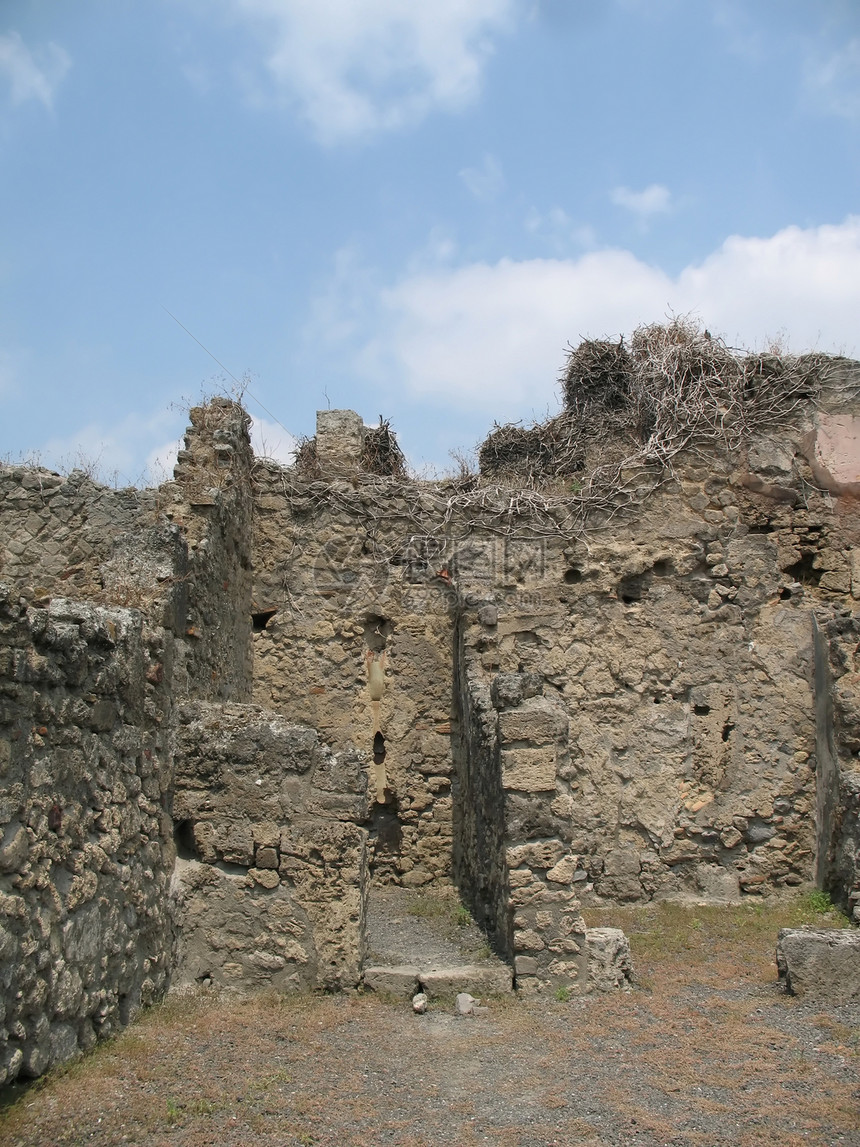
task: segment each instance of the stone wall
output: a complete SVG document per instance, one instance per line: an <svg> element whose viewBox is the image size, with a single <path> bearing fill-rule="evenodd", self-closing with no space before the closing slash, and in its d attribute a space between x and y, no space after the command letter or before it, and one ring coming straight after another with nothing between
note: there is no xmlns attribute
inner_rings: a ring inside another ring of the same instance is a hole
<svg viewBox="0 0 860 1147"><path fill-rule="evenodd" d="M97 486L79 470L65 479L44 470L0 468L0 578L5 579L0 602L0 973L5 1011L0 1023L3 1080L38 1073L128 1022L138 1007L163 995L175 965L175 928L168 890L175 860L171 812L174 796L174 701L180 697L242 696L250 686L250 603L251 457L245 412L233 403L218 401L193 413L176 480L156 491L110 490Z"/></svg>
<svg viewBox="0 0 860 1147"><path fill-rule="evenodd" d="M175 687L180 694L202 699L217 698L243 701L250 693L252 671L250 633L252 579L251 564L253 455L248 434L250 419L240 406L226 399L214 399L206 406L192 408L184 449L179 452L174 481L158 490L162 517L181 530L188 558L175 571L177 598L176 610L182 642L183 661Z"/></svg>
<svg viewBox="0 0 860 1147"><path fill-rule="evenodd" d="M450 586L435 576L437 552L416 558L426 540L415 537L414 500L421 491L387 479L368 477L356 484L341 478L308 482L293 472L261 463L255 474L254 603L254 701L294 722L312 726L332 749L357 753L367 769L374 796L369 818L371 865L379 877L417 886L450 876L452 845L452 703L453 626ZM384 739L385 758L370 776L376 732ZM381 696L374 702L369 677L377 673Z"/></svg>
<svg viewBox="0 0 860 1147"><path fill-rule="evenodd" d="M625 477L626 500L583 515L579 482L531 491L468 478L429 484L369 474L357 456L368 437L357 414L325 411L305 466L286 468L252 459L244 410L224 399L195 409L173 481L154 491L106 491L85 478L14 468L0 470L3 578L0 851L7 1076L37 1072L120 1023L168 983L288 989L355 985L363 958L365 897L373 882L421 886L453 880L526 991L590 986L582 905L674 898L719 901L774 895L815 878L849 907L858 905L860 533L856 404L859 387L843 380L814 407L799 401L783 431L726 450L676 456L672 472Z"/></svg>
<svg viewBox="0 0 860 1147"><path fill-rule="evenodd" d="M170 698L163 682L154 682L151 667L163 654L160 635L150 633L136 611L54 598L45 608L28 608L4 587L0 593L0 861L0 981L2 988L0 1047L3 1081L21 1074L33 1076L126 1023L140 1005L153 1001L165 990L172 964L173 930L166 904L171 865L169 823L164 808L173 779L169 728Z"/></svg>
<svg viewBox="0 0 860 1147"><path fill-rule="evenodd" d="M817 801L833 788L825 777L817 795L813 671L813 618L825 626L853 610L858 533L852 498L831 473L848 464L833 443L852 430L840 405L845 388L827 409L803 411L782 434L754 440L736 456L717 452L676 460L676 475L631 511L575 532L566 528L564 496L512 499L505 514L480 487L416 486L359 474L328 478L269 467L258 473L255 548L255 700L317 729L330 745L363 753L373 789L372 732L385 734L384 788L370 809L373 878L417 883L454 874L500 951L517 961L521 983L583 982L581 904L673 897L727 901L777 893L814 877ZM368 666L383 655L384 688L374 707Z"/></svg>
<svg viewBox="0 0 860 1147"><path fill-rule="evenodd" d="M98 600L106 589L100 567L114 556L117 539L130 536L139 528L142 515L155 504L154 491L110 490L96 484L80 469L64 477L46 470L0 465L0 577L29 600L55 594ZM136 588L132 585L114 588L120 593ZM157 563L157 553L152 553L153 569Z"/></svg>
<svg viewBox="0 0 860 1147"><path fill-rule="evenodd" d="M309 727L291 725L275 713L252 705L191 703L180 706L174 810L179 856L173 890L181 938L175 985L202 983L243 990L267 986L283 990L354 986L359 981L364 948L364 909L367 890L366 830L358 826L368 820L367 773L354 750L332 753Z"/></svg>
<svg viewBox="0 0 860 1147"><path fill-rule="evenodd" d="M816 877L817 886L829 892L842 909L856 921L860 922L860 770L857 759L860 754L860 676L857 655L860 644L860 618L855 611L842 610L822 627L815 626L817 711L816 734L818 749L818 795Z"/></svg>

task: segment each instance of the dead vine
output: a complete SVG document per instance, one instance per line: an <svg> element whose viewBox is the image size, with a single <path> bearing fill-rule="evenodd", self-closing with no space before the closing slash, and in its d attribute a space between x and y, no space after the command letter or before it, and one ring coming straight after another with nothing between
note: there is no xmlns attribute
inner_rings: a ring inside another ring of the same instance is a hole
<svg viewBox="0 0 860 1147"><path fill-rule="evenodd" d="M817 405L823 393L847 390L845 360L819 354L798 356L737 352L684 316L638 328L629 344L588 340L571 349L560 381L566 406L558 415L537 426L496 425L479 449L480 480L471 475L435 484L407 480L403 458L386 421L367 433L371 446L359 478L327 480L320 475L313 438L300 443L294 468L283 471L283 489L297 515L315 515L323 509L361 516L372 540L378 525L402 519L404 534L435 536L480 532L524 540L575 537L603 528L624 512L640 507L654 491L674 478L678 455L736 454L752 437L786 426Z"/></svg>

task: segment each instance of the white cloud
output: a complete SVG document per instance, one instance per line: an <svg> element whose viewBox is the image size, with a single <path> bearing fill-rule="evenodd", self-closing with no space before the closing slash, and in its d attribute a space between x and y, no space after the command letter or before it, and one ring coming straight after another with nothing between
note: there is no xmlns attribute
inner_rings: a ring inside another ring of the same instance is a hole
<svg viewBox="0 0 860 1147"><path fill-rule="evenodd" d="M816 349L854 354L859 350L857 316L860 312L860 215L839 224L807 229L789 227L768 238L730 237L702 263L688 266L674 277L622 250L595 250L575 259L510 260L410 273L379 293L366 314L377 333L354 351L353 368L373 382L463 410L484 411L496 418L516 418L554 402L556 376L563 360L565 345L582 337L619 336L642 323L664 320L668 313L697 313L710 329L736 346L761 346L783 329L789 333L792 350Z"/></svg>
<svg viewBox="0 0 860 1147"><path fill-rule="evenodd" d="M291 465L294 460L294 455L297 444L296 438L278 424L259 417L253 417L250 434L252 446L256 456L272 459L285 465Z"/></svg>
<svg viewBox="0 0 860 1147"><path fill-rule="evenodd" d="M71 58L65 50L52 42L38 54L38 60L24 43L19 33L13 31L0 36L0 76L8 81L12 103L19 104L31 99L36 99L50 109L56 88L65 76L71 65Z"/></svg>
<svg viewBox="0 0 860 1147"><path fill-rule="evenodd" d="M521 0L433 0L433 4L409 0L261 0L227 0L232 10L265 37L267 70L277 89L294 101L317 136L326 144L354 139L417 122L434 109L457 110L474 98L479 91L484 65L492 49L492 37L510 27Z"/></svg>
<svg viewBox="0 0 860 1147"><path fill-rule="evenodd" d="M623 186L616 187L611 191L610 196L612 203L625 209L638 216L642 221L656 214L667 213L671 208L671 195L668 189L664 185L652 184L637 193Z"/></svg>
<svg viewBox="0 0 860 1147"><path fill-rule="evenodd" d="M597 242L596 232L590 225L576 225L565 210L557 206L542 214L535 208L531 208L526 216L524 223L526 231L530 234L546 241L550 247L559 252L569 249L571 243L584 248L594 247Z"/></svg>
<svg viewBox="0 0 860 1147"><path fill-rule="evenodd" d="M501 167L497 159L490 154L486 154L480 166L467 168L460 171L460 176L470 193L480 201L489 202L497 198L504 189L505 185L505 178Z"/></svg>
<svg viewBox="0 0 860 1147"><path fill-rule="evenodd" d="M817 100L832 112L850 119L860 118L860 37L854 37L825 59L808 63L806 76L807 86Z"/></svg>

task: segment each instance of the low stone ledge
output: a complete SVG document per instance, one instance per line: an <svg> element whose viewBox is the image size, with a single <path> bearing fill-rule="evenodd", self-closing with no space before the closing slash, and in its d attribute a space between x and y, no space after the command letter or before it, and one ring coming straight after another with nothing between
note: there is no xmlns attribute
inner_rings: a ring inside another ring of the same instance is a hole
<svg viewBox="0 0 860 1147"><path fill-rule="evenodd" d="M493 966L465 965L450 968L421 971L419 975L420 984L428 996L453 995L463 992L468 992L479 997L510 993L513 989L513 978L511 968L505 965Z"/></svg>
<svg viewBox="0 0 860 1147"><path fill-rule="evenodd" d="M362 976L364 987L376 992L382 992L402 998L411 999L418 989L419 977L419 970L418 966L401 965L397 966L373 966L365 968Z"/></svg>
<svg viewBox="0 0 860 1147"><path fill-rule="evenodd" d="M778 934L776 956L779 978L788 993L801 997L840 1004L860 999L860 931L853 929L818 929L809 926L797 929L782 929Z"/></svg>

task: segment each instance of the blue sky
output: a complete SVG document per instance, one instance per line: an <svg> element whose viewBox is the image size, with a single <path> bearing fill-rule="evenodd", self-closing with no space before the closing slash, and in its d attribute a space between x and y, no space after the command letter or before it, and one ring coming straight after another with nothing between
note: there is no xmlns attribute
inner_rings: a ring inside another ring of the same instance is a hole
<svg viewBox="0 0 860 1147"><path fill-rule="evenodd" d="M498 421L538 418L558 406L556 382L567 341L629 332L639 324L690 311L736 346L761 347L779 338L794 351L816 348L860 355L860 2L852 0L298 0L2 0L0 24L0 457L36 453L50 466L70 466L82 453L119 481L134 481L168 463L186 421L182 403L232 383L167 310L234 375L251 377L246 401L266 450L285 456L293 435L313 433L316 408L352 406L370 423L389 416L413 465L446 467L449 449L468 450Z"/></svg>

